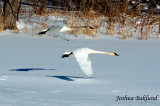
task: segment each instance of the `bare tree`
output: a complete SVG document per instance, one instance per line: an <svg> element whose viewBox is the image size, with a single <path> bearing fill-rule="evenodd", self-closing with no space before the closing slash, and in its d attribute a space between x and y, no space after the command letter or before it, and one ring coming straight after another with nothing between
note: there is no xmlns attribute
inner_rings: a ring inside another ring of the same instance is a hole
<svg viewBox="0 0 160 106"><path fill-rule="evenodd" d="M3 23L3 26L1 26L3 30L4 28L4 30L8 29L12 30L16 28L16 19L17 15L18 1L20 0L4 0L3 11L2 10L1 6L0 9L0 20L1 22L0 23Z"/></svg>

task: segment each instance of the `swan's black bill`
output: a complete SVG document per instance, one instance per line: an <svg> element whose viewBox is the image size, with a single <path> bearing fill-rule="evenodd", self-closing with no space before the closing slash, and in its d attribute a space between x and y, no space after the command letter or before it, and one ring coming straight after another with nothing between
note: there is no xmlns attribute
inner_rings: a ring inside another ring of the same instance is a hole
<svg viewBox="0 0 160 106"><path fill-rule="evenodd" d="M49 29L48 30L37 33L39 34L46 34L46 33Z"/></svg>
<svg viewBox="0 0 160 106"><path fill-rule="evenodd" d="M43 32L39 32L39 34L44 34L48 31L41 31Z"/></svg>
<svg viewBox="0 0 160 106"><path fill-rule="evenodd" d="M64 54L64 56L63 54L61 58L69 57L69 55L68 54Z"/></svg>
<svg viewBox="0 0 160 106"><path fill-rule="evenodd" d="M119 56L116 52L115 54L114 52L115 56Z"/></svg>
<svg viewBox="0 0 160 106"><path fill-rule="evenodd" d="M72 52L69 54L63 54L61 58L69 57L69 56L73 54Z"/></svg>

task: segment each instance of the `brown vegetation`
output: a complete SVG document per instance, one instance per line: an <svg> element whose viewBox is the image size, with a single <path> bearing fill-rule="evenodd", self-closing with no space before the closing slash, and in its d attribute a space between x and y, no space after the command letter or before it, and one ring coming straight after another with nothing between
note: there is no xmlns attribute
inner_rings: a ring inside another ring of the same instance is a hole
<svg viewBox="0 0 160 106"><path fill-rule="evenodd" d="M24 2L28 2L32 4L32 8L29 14L32 15L37 15L44 16L46 19L41 24L41 29L47 28L48 27L46 23L47 22L47 17L51 15L53 15L58 18L64 16L68 17L67 18L67 24L72 27L81 26L90 26L94 28L95 29L90 29L89 27L86 29L82 28L81 30L75 30L70 32L70 33L75 34L83 33L88 35L89 37L93 34L93 37L98 37L97 32L101 29L103 29L106 35L112 35L121 34L121 38L124 39L124 40L134 36L134 32L139 32L140 36L139 36L141 40L147 40L152 33L153 33L154 25L159 25L159 32L156 33L160 33L160 21L159 17L154 13L156 13L154 8L156 4L159 4L159 1L155 0L150 0L149 2L148 8L153 8L148 12L142 14L143 7L142 5L142 1L137 2L133 3L134 0L129 0L131 1L125 0L52 0L51 3L57 6L53 9L47 9L47 0L29 0ZM20 10L22 0L20 0L19 6L17 6L18 10L17 14L17 18L19 13L22 13ZM35 25L32 32L36 32L36 25ZM4 20L3 18L0 12L0 20ZM26 26L30 22L30 18L26 22ZM27 14L28 10L26 9L24 13ZM12 4L12 2L17 0L9 0ZM3 25L6 26L6 20ZM7 25L11 26L11 25L7 23ZM28 31L27 27L25 31ZM12 13L12 17L14 16ZM9 11L12 12L14 11Z"/></svg>

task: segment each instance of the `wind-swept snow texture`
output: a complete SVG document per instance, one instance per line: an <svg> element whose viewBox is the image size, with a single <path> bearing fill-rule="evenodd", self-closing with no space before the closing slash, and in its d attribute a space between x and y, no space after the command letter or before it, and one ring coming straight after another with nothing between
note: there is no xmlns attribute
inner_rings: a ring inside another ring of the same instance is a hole
<svg viewBox="0 0 160 106"><path fill-rule="evenodd" d="M154 96L160 95L160 43L160 39L153 39L146 41L142 41L134 39L125 41L117 38L116 37L112 38L112 37L100 39L72 39L68 42L64 41L64 40L47 37L32 36L28 36L19 34L1 33L0 36L0 106L158 106L160 103L160 96L158 96L158 100L150 100L146 101L142 100L122 100L116 101L117 96L123 96L127 95L129 97L143 96L145 95ZM67 51L73 50L82 47L87 47L92 49L104 51L115 52L119 54L119 57L110 56L106 55L89 55L92 60L92 64L94 75L93 79L86 77L79 67L75 59L76 58L68 58L62 59L61 57L64 52Z"/></svg>

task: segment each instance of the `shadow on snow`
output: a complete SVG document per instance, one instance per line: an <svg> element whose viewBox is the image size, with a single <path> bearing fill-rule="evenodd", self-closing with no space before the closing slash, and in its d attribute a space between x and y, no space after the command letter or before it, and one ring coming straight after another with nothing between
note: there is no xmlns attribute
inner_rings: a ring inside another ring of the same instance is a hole
<svg viewBox="0 0 160 106"><path fill-rule="evenodd" d="M95 77L82 77L70 76L45 76L48 77L54 77L62 80L69 81L74 81L74 79L90 79Z"/></svg>
<svg viewBox="0 0 160 106"><path fill-rule="evenodd" d="M11 69L8 71L30 71L43 70L57 70L55 69L50 69L38 68L22 68L20 69Z"/></svg>

